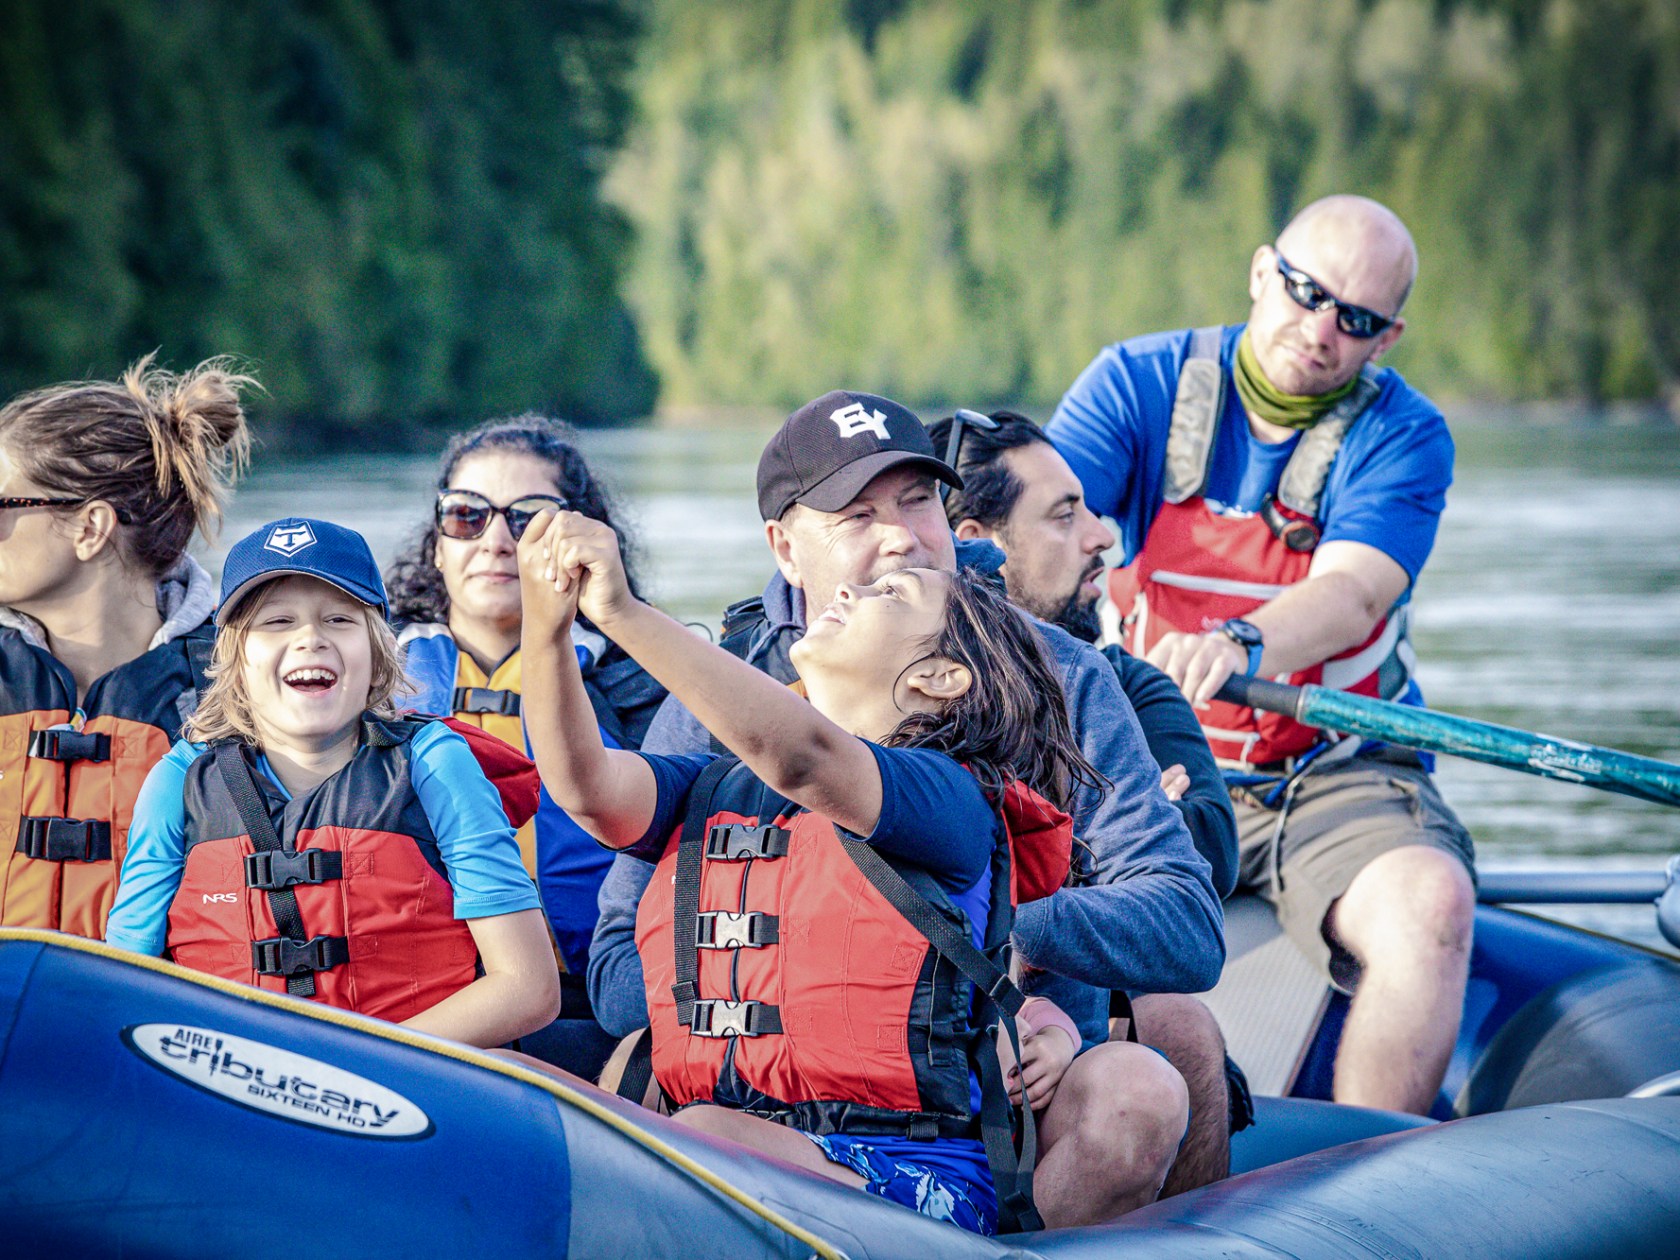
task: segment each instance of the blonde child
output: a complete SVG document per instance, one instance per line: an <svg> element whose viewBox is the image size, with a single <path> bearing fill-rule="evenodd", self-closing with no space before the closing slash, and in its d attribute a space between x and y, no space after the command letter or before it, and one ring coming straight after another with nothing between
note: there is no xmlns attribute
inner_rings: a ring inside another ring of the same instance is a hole
<svg viewBox="0 0 1680 1260"><path fill-rule="evenodd" d="M539 904L498 797L460 736L435 721L400 718L391 700L403 676L378 569L361 535L324 521L291 518L265 525L232 548L224 570L211 685L180 741L152 772L141 792L107 938L112 943L207 972L316 1000L471 1044L492 1047L529 1033L555 1018L559 986Z"/></svg>

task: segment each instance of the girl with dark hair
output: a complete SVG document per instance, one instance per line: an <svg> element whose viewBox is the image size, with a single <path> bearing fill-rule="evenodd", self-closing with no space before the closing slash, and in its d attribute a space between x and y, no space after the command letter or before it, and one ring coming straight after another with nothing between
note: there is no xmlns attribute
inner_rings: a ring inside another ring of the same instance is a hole
<svg viewBox="0 0 1680 1260"><path fill-rule="evenodd" d="M975 573L904 568L868 586L842 585L790 653L804 698L636 599L625 580L612 531L571 512L534 522L521 543L529 734L547 790L603 845L658 864L640 907L636 932L650 1011L652 1070L679 1120L972 1230L993 1233L1003 1208L1018 1226L1032 1220L1018 1168L1011 1167L1007 1118L999 1142L997 1057L976 1034L988 1007L971 980L999 998L1012 991L996 975L1017 902L1049 895L1068 877L1072 825L1060 809L1078 784L1100 782L1071 734L1060 685L1035 629ZM579 615L607 634L669 688L734 756L652 756L612 750L591 736L590 709L570 644ZM1070 1024L1050 1022L1027 1041L1015 1085L1036 1109L1045 1105L1078 1046Z"/></svg>
<svg viewBox="0 0 1680 1260"><path fill-rule="evenodd" d="M210 578L185 550L195 530L214 531L230 479L247 458L249 439L239 394L255 382L213 359L180 376L154 367L147 355L116 381L61 384L19 396L0 408L0 837L0 924L52 928L94 938L103 937L137 793L148 771L166 753L195 706L213 636L208 624L216 596Z"/></svg>
<svg viewBox="0 0 1680 1260"><path fill-rule="evenodd" d="M515 545L538 512L567 507L604 524L626 549L630 543L609 496L578 450L571 430L559 421L530 414L483 423L451 440L441 464L431 520L388 572L392 614L418 694L407 702L424 712L455 716L524 751L522 719L521 596ZM522 1042L523 1049L593 1079L614 1043L591 1017L584 977L597 912L596 893L612 860L544 794L535 818L518 832L522 858L539 887L563 974L562 1018L552 1027ZM665 693L634 661L585 625L573 641L601 737L613 747L638 748Z"/></svg>

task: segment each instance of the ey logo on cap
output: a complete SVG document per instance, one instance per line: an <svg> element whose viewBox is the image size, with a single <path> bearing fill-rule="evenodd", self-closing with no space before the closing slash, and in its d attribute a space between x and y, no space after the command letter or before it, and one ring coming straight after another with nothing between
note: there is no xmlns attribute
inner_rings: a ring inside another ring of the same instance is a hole
<svg viewBox="0 0 1680 1260"><path fill-rule="evenodd" d="M288 557L315 543L316 539L308 523L275 526L265 543L264 548Z"/></svg>
<svg viewBox="0 0 1680 1260"><path fill-rule="evenodd" d="M870 431L882 441L890 441L890 435L886 427L887 417L878 410L866 409L862 403L855 402L831 413L831 420L836 424L842 438L851 438Z"/></svg>

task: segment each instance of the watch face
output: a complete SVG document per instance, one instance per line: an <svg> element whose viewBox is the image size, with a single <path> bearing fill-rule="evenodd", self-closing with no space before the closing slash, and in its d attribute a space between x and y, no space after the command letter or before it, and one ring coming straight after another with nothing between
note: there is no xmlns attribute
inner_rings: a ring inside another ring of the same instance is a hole
<svg viewBox="0 0 1680 1260"><path fill-rule="evenodd" d="M1221 627L1222 632L1239 644L1248 647L1262 645L1262 636L1257 627L1241 619L1232 619L1224 623Z"/></svg>

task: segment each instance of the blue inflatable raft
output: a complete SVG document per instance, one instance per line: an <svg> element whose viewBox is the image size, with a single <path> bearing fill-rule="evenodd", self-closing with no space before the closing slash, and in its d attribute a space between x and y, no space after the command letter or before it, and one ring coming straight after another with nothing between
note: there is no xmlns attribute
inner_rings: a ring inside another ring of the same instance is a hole
<svg viewBox="0 0 1680 1260"><path fill-rule="evenodd" d="M387 1024L213 979L103 945L47 932L0 929L0 1253L11 1257L296 1256L780 1257L1471 1256L1486 1257L1674 1255L1680 1235L1680 1097L1667 1096L1680 1071L1680 967L1657 955L1508 911L1483 908L1460 1058L1457 1119L1437 1124L1297 1097L1259 1099L1260 1122L1235 1142L1233 1179L1143 1210L1111 1226L984 1240L683 1128L607 1096ZM1311 1055L1295 1092L1315 1089ZM1319 1037L1334 1040L1334 1010Z"/></svg>

